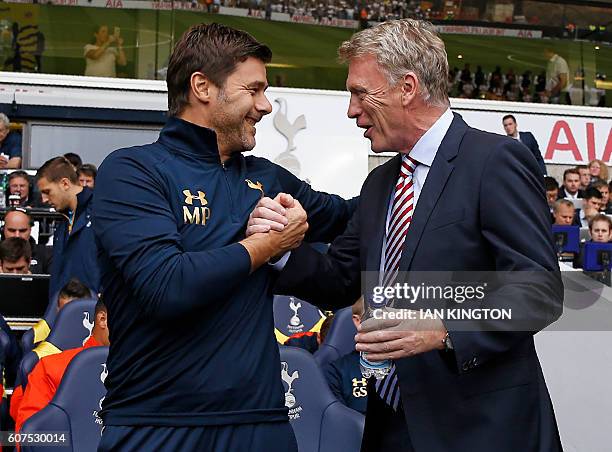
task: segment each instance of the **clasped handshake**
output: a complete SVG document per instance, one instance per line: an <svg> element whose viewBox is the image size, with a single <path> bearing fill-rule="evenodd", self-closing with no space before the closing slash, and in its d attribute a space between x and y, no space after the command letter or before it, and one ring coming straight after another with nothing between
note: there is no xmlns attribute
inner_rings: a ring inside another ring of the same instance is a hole
<svg viewBox="0 0 612 452"><path fill-rule="evenodd" d="M288 194L280 193L273 199L264 196L250 215L246 231L246 238L240 242L247 250L251 258L251 270L253 271L265 263L282 257L287 251L297 248L301 243L308 229L307 214L297 199Z"/></svg>

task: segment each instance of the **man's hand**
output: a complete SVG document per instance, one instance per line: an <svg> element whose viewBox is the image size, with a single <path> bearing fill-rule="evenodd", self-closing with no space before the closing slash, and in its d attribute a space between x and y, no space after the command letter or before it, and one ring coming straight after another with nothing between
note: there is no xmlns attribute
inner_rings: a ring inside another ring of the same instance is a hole
<svg viewBox="0 0 612 452"><path fill-rule="evenodd" d="M1 154L0 157L0 169L5 169L8 167L8 163L9 159L3 154Z"/></svg>
<svg viewBox="0 0 612 452"><path fill-rule="evenodd" d="M270 224L261 224L256 225L270 228L268 233L255 232L240 242L247 250L251 258L251 271L253 271L265 263L269 261L272 257L284 254L286 252L299 246L304 238L305 234L308 229L307 215L299 202L288 195L279 194L278 201L270 200L280 205L285 211L285 216L282 217L286 222L280 231L273 230ZM259 211L264 213L268 216L273 216L272 213L281 215L276 211L264 206L266 208ZM282 207L282 203L287 206L292 204L292 207ZM269 201L265 201L267 205L273 205ZM278 205L273 207L277 209Z"/></svg>
<svg viewBox="0 0 612 452"><path fill-rule="evenodd" d="M267 197L263 197L256 206L252 213L250 214L246 232L247 237L257 233L266 233L270 231L282 231L288 222L286 209L294 207L294 199L290 194L280 193L273 199Z"/></svg>
<svg viewBox="0 0 612 452"><path fill-rule="evenodd" d="M292 207L286 209L286 217L287 223L283 230L279 232L274 230L270 231L270 235L274 237L278 237L279 254L284 254L285 252L298 247L301 243L308 229L307 214L299 202L291 197Z"/></svg>
<svg viewBox="0 0 612 452"><path fill-rule="evenodd" d="M384 320L372 318L362 322L355 337L356 345L356 350L367 354L367 359L371 361L382 361L390 359L394 360L415 355L437 349L444 349L443 341L446 335L446 329L441 320L420 319L417 312L415 320Z"/></svg>

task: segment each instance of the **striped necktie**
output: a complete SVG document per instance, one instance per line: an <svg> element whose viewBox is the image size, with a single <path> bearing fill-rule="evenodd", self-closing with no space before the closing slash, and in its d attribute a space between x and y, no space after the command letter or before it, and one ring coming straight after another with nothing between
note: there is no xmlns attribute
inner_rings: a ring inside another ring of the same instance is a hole
<svg viewBox="0 0 612 452"><path fill-rule="evenodd" d="M402 161L399 177L396 186L390 215L385 243L384 256L383 286L387 287L393 285L397 276L404 243L412 218L414 207L414 197L413 174L419 162L404 154ZM392 362L389 374L384 378L376 381L375 386L376 392L388 405L397 410L400 397L396 366Z"/></svg>

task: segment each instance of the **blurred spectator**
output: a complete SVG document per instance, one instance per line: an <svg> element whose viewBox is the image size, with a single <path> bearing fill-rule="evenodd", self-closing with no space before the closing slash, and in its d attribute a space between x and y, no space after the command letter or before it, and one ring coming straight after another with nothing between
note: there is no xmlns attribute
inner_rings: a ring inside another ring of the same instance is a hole
<svg viewBox="0 0 612 452"><path fill-rule="evenodd" d="M332 392L338 400L348 407L365 414L367 403L367 380L362 376L359 360L359 353L354 350L352 352L339 358L332 362L325 365L322 370L327 380L329 386ZM352 319L356 327L359 328L364 311L364 302L362 297L359 301L352 306Z"/></svg>
<svg viewBox="0 0 612 452"><path fill-rule="evenodd" d="M536 101L542 103L548 103L549 98L546 92L546 72L542 71L537 77L535 89Z"/></svg>
<svg viewBox="0 0 612 452"><path fill-rule="evenodd" d="M19 170L11 173L8 178L8 191L9 195L15 194L20 195L19 206L26 207L41 207L41 202L39 196L34 192L29 175L24 171Z"/></svg>
<svg viewBox="0 0 612 452"><path fill-rule="evenodd" d="M472 76L469 63L466 63L460 75L460 80L464 83L471 83L472 81Z"/></svg>
<svg viewBox="0 0 612 452"><path fill-rule="evenodd" d="M595 159L588 163L588 168L591 178L591 183L595 182L596 180L600 179L606 182L609 182L609 177L607 165L602 161L598 159Z"/></svg>
<svg viewBox="0 0 612 452"><path fill-rule="evenodd" d="M532 77L531 71L525 71L522 76L521 84L521 88L524 90L527 89L528 91L531 87L531 75Z"/></svg>
<svg viewBox="0 0 612 452"><path fill-rule="evenodd" d="M325 319L321 325L319 332L313 332L311 331L293 334L285 341L284 345L301 348L313 354L317 351L320 345L325 339L333 320L334 315L331 315Z"/></svg>
<svg viewBox="0 0 612 452"><path fill-rule="evenodd" d="M76 171L70 162L64 157L57 157L48 161L39 168L37 175L37 183L44 202L48 203L61 213L65 215L68 221L60 223L56 228L53 241L53 256L50 286L50 294L57 293L71 278L76 277L95 292L99 292L100 278L97 256L97 248L91 223L93 191L86 187L82 187L79 183Z"/></svg>
<svg viewBox="0 0 612 452"><path fill-rule="evenodd" d="M612 226L612 220L604 214L599 214L595 213L590 219L588 227L591 239L588 241L598 243L608 243L612 237L611 238ZM584 243L581 243L579 252L575 257L573 264L574 268L582 268L584 260Z"/></svg>
<svg viewBox="0 0 612 452"><path fill-rule="evenodd" d="M475 73L474 80L476 87L479 88L484 85L485 85L486 81L485 79L485 75L480 65L478 65Z"/></svg>
<svg viewBox="0 0 612 452"><path fill-rule="evenodd" d="M546 78L546 94L549 98L550 103L558 104L560 103L571 104L571 101L568 90L569 86L569 68L567 62L551 48L547 47L544 51L544 54L547 61Z"/></svg>
<svg viewBox="0 0 612 452"><path fill-rule="evenodd" d="M13 237L3 240L0 244L0 272L4 273L21 274L31 274L30 268L31 258L31 248L28 241L18 237Z"/></svg>
<svg viewBox="0 0 612 452"><path fill-rule="evenodd" d="M552 208L555 202L558 198L559 186L556 180L553 177L547 176L544 178L544 182L546 193L547 200L550 208Z"/></svg>
<svg viewBox="0 0 612 452"><path fill-rule="evenodd" d="M600 191L590 186L584 193L583 200L583 209L576 209L576 218L573 224L578 224L582 227L588 227L589 223L589 211L591 216L596 215L599 211L602 204L602 195Z"/></svg>
<svg viewBox="0 0 612 452"><path fill-rule="evenodd" d="M86 66L84 75L88 76L105 77L116 77L116 65L124 66L128 63L123 48L123 39L120 35L119 27L115 27L112 35L109 34L109 29L107 25L100 25L94 33L94 43L85 45L84 50L84 54L86 61Z"/></svg>
<svg viewBox="0 0 612 452"><path fill-rule="evenodd" d="M595 188L601 192L602 196L602 201L600 209L600 212L607 214L612 214L612 206L610 202L609 195L609 188L608 184L604 181L600 179L592 184L591 187Z"/></svg>
<svg viewBox="0 0 612 452"><path fill-rule="evenodd" d="M83 164L77 168L77 173L79 178L79 182L81 186L86 187L93 189L95 184L95 179L97 175L97 169L95 165L91 164Z"/></svg>
<svg viewBox="0 0 612 452"><path fill-rule="evenodd" d="M32 273L39 274L48 274L51 267L52 251L52 247L48 247L43 244L37 244L35 240L31 235L31 231L33 222L26 209L19 207L9 209L6 213L4 219L4 224L2 232L4 239L8 238L17 237L21 238L29 242L32 253L32 257L30 267Z"/></svg>
<svg viewBox="0 0 612 452"><path fill-rule="evenodd" d="M553 209L554 223L556 225L568 226L572 225L575 217L575 211L574 206L571 201L564 199L560 199L555 202Z"/></svg>
<svg viewBox="0 0 612 452"><path fill-rule="evenodd" d="M81 157L77 154L72 152L68 152L63 155L73 166L75 170L79 167L83 165L83 163Z"/></svg>
<svg viewBox="0 0 612 452"><path fill-rule="evenodd" d="M20 133L16 131L10 131L10 120L4 113L0 113L0 169L15 169L21 167L22 157L22 138Z"/></svg>
<svg viewBox="0 0 612 452"><path fill-rule="evenodd" d="M580 166L576 166L576 168L579 172L580 178L580 188L581 190L585 190L591 183L591 176L588 167L585 165L578 165Z"/></svg>
<svg viewBox="0 0 612 452"><path fill-rule="evenodd" d="M545 176L544 181L545 188L548 205L550 210L551 220L554 224L553 208L555 203L558 198L559 187L557 181L553 177Z"/></svg>
<svg viewBox="0 0 612 452"><path fill-rule="evenodd" d="M590 221L589 228L592 241L598 243L608 243L612 238L612 220L607 216L603 214L598 214Z"/></svg>
<svg viewBox="0 0 612 452"><path fill-rule="evenodd" d="M100 301L96 304L94 320L94 324L91 335L82 347L67 350L43 357L33 369L28 378L28 383L22 398L18 403L17 410L11 409L11 414L15 413L15 431L19 432L24 423L33 415L48 405L51 401L60 384L66 370L71 361L78 353L87 348L97 346L106 346L110 345L107 321L107 311L104 302Z"/></svg>
<svg viewBox="0 0 612 452"><path fill-rule="evenodd" d="M502 117L502 123L505 131L508 136L517 140L524 144L532 153L540 168L541 174L545 175L548 173L537 142L535 138L531 132L520 132L518 131L516 119L513 115L509 114Z"/></svg>
<svg viewBox="0 0 612 452"><path fill-rule="evenodd" d="M571 199L575 199L582 198L584 193L579 189L580 185L580 174L577 169L571 168L564 171L563 180L563 187L559 191L559 198Z"/></svg>

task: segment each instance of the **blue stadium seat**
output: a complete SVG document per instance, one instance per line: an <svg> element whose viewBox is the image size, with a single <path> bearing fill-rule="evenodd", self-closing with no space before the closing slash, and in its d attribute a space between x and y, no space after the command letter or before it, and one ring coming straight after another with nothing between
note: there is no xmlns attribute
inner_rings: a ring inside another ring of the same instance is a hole
<svg viewBox="0 0 612 452"><path fill-rule="evenodd" d="M19 367L16 384L21 384L24 389L27 384L28 375L41 357L50 354L46 351L58 349L61 351L82 346L84 342L89 336L93 327L96 300L74 300L68 304L60 311L46 340L41 343L39 353L32 351L25 353Z"/></svg>
<svg viewBox="0 0 612 452"><path fill-rule="evenodd" d="M352 320L352 310L350 306L339 310L335 313L333 322L327 335L314 356L317 363L322 366L354 351L355 347L354 337L357 331Z"/></svg>
<svg viewBox="0 0 612 452"><path fill-rule="evenodd" d="M78 347L82 346L86 339L90 336L94 321L96 300L75 300L67 304L58 314L54 322L48 337L46 340L62 350Z"/></svg>
<svg viewBox="0 0 612 452"><path fill-rule="evenodd" d="M37 446L24 446L21 450L31 452L66 452L73 451L83 452L96 451L101 437L102 422L98 415L106 390L103 383L106 376L106 361L108 353L108 347L92 347L82 351L73 358L66 371L55 395L49 405L34 415L23 425L21 433L58 432L65 432L71 447Z"/></svg>
<svg viewBox="0 0 612 452"><path fill-rule="evenodd" d="M334 397L319 367L312 356L304 350L293 347L280 346L281 374L285 391L285 403L289 410L290 421L295 434L300 452L359 452L363 433L364 415L345 406Z"/></svg>
<svg viewBox="0 0 612 452"><path fill-rule="evenodd" d="M313 305L297 298L289 296L275 295L273 303L274 321L277 339L282 345L288 336L298 333L313 331L318 331L322 322L325 318L319 309Z"/></svg>
<svg viewBox="0 0 612 452"><path fill-rule="evenodd" d="M1 362L4 363L6 359L6 357L10 355L11 351L10 352L11 342L9 336L4 331L0 330L0 349L2 354L2 358Z"/></svg>
<svg viewBox="0 0 612 452"><path fill-rule="evenodd" d="M57 305L59 293L57 293L50 297L48 306L42 318L47 322L48 326L52 329L58 314ZM24 355L25 354L34 348L34 329L30 329L24 333L21 339L21 344ZM96 294L92 291L90 298L82 299L80 300L97 300Z"/></svg>

